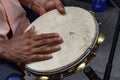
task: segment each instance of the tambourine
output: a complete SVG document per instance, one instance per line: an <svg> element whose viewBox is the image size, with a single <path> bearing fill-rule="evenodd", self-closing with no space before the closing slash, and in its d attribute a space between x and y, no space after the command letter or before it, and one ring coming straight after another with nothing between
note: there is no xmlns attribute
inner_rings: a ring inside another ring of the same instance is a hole
<svg viewBox="0 0 120 80"><path fill-rule="evenodd" d="M26 30L26 31L30 29L33 26L31 25L35 25L35 30L37 34L36 35L44 33L52 33L56 32L60 34L60 35L64 40L65 41L61 44L60 45L62 49L59 51L52 54L53 56L53 58L49 60L35 62L28 64L25 65L25 69L30 73L35 75L36 76L38 80L58 80L62 78L66 77L72 74L80 71L84 69L86 65L96 54L98 47L99 44L104 41L104 36L103 34L99 32L99 27L97 21L96 21L94 16L88 11L82 8L76 7L65 7L66 13L67 14L60 14L56 9L48 12L45 14L39 17L32 23L30 25Z"/></svg>

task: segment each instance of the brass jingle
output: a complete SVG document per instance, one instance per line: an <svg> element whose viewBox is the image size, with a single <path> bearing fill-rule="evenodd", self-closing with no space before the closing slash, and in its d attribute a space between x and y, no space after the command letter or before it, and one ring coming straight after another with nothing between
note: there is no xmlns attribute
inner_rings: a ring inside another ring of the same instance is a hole
<svg viewBox="0 0 120 80"><path fill-rule="evenodd" d="M86 63L84 62L82 63L76 68L75 72L79 72L83 70L86 66Z"/></svg>
<svg viewBox="0 0 120 80"><path fill-rule="evenodd" d="M97 44L101 44L105 39L105 37L103 33L100 33L98 37Z"/></svg>
<svg viewBox="0 0 120 80"><path fill-rule="evenodd" d="M45 76L40 76L42 77L37 77L37 80L49 80L49 77Z"/></svg>

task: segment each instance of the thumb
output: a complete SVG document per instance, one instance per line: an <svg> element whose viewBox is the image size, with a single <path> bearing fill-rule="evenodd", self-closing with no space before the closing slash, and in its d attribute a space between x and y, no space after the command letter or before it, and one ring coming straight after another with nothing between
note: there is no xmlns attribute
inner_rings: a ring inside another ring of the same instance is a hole
<svg viewBox="0 0 120 80"><path fill-rule="evenodd" d="M25 32L29 33L35 33L35 26L33 24L32 27Z"/></svg>

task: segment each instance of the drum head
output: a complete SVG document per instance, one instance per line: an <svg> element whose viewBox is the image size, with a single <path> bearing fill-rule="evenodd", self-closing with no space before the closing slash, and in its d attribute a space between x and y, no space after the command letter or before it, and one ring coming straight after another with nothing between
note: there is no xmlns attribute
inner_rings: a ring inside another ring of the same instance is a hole
<svg viewBox="0 0 120 80"><path fill-rule="evenodd" d="M61 70L63 70L69 67L75 65L73 64L80 60L89 52L86 52L87 50L93 46L94 46L95 40L97 39L96 34L97 36L97 29L96 22L94 18L88 11L81 8L75 7L65 7L66 11L66 14L61 15L56 9L48 12L35 20L27 29L26 31L31 28L32 25L35 25L36 29L36 33L38 34L47 33L52 33L56 32L60 34L61 38L62 36L64 41L61 45L61 50L52 54L53 56L53 58L49 60L35 62L28 64L26 64L26 69L27 69L33 72L38 73L46 73L61 72Z"/></svg>

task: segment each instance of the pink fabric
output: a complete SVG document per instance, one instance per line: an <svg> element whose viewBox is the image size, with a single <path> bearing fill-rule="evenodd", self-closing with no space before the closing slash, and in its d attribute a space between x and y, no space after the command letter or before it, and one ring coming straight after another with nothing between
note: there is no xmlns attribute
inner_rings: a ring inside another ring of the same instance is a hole
<svg viewBox="0 0 120 80"><path fill-rule="evenodd" d="M27 18L26 19L26 14L22 7L21 6L18 0L0 0L0 40L8 40L6 36L7 33L9 32L10 28L12 29L14 37L15 36L22 34L29 24L29 22Z"/></svg>

